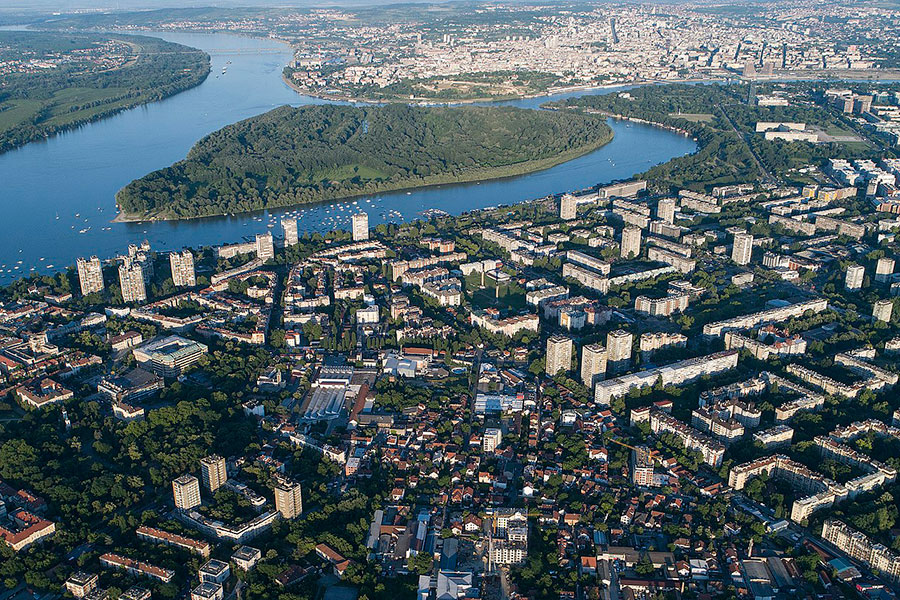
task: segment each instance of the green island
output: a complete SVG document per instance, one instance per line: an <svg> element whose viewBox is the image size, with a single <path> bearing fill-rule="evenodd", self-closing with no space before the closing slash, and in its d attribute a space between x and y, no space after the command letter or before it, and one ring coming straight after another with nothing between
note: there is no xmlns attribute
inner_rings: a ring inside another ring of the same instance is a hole
<svg viewBox="0 0 900 600"><path fill-rule="evenodd" d="M200 84L209 73L209 56L200 50L146 36L16 31L2 31L0 35L0 153L135 106L163 99Z"/></svg>
<svg viewBox="0 0 900 600"><path fill-rule="evenodd" d="M427 108L396 105L364 107L326 105L297 108L283 107L221 129L196 143L186 159L130 183L116 194L121 219L179 219L228 214L449 183L480 181L524 174L558 165L600 147L612 139L612 132L603 117L572 112L537 111L502 107Z"/></svg>

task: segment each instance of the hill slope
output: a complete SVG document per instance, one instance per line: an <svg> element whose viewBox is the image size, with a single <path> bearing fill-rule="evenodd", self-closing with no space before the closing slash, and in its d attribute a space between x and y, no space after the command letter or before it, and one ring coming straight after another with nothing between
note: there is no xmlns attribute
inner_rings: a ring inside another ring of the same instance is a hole
<svg viewBox="0 0 900 600"><path fill-rule="evenodd" d="M493 179L540 170L575 158L608 142L613 134L603 118L590 115L499 107L421 108L398 105L367 107L326 105L295 108L283 107L224 128L199 141L184 160L134 181L118 192L117 199L123 218L179 219L233 213L447 183Z"/></svg>

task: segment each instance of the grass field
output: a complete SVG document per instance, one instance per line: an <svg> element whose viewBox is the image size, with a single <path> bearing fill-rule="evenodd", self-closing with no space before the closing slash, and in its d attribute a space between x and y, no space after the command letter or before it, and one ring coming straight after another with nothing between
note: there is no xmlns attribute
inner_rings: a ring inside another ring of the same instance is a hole
<svg viewBox="0 0 900 600"><path fill-rule="evenodd" d="M93 89L88 88L71 88L54 93L52 97L44 100L12 100L0 104L0 134L27 123L38 125L63 126L91 120L96 116L128 105L134 100L123 97L127 90L119 88ZM83 106L87 108L76 109Z"/></svg>
<svg viewBox="0 0 900 600"><path fill-rule="evenodd" d="M28 121L34 117L40 109L43 103L36 100L19 100L17 99L0 103L0 132L6 131L20 124Z"/></svg>
<svg viewBox="0 0 900 600"><path fill-rule="evenodd" d="M708 122L713 120L714 115L707 113L669 113L669 117L675 117L689 121L694 122Z"/></svg>

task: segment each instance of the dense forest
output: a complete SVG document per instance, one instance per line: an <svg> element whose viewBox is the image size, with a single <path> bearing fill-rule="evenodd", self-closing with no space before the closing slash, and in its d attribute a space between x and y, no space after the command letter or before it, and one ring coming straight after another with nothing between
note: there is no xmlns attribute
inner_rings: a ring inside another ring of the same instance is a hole
<svg viewBox="0 0 900 600"><path fill-rule="evenodd" d="M224 128L199 141L184 160L130 183L117 194L119 208L127 217L185 218L232 213L446 183L484 180L534 171L567 161L610 141L613 132L599 116L498 107L422 108L406 106L359 107L327 105L297 108L283 107Z"/></svg>
<svg viewBox="0 0 900 600"><path fill-rule="evenodd" d="M0 63L14 66L0 71L0 153L24 144L138 105L162 99L201 83L209 73L209 57L202 51L151 37L20 31L2 31L0 35ZM101 47L111 42L120 43L108 55ZM35 68L15 68L16 63L39 65ZM116 68L109 68L104 61L122 63Z"/></svg>

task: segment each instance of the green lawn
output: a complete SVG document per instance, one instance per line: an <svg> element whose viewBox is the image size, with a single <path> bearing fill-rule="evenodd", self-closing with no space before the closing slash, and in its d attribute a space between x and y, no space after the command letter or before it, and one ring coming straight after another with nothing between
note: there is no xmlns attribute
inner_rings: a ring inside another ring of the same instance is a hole
<svg viewBox="0 0 900 600"><path fill-rule="evenodd" d="M682 119L693 122L708 122L713 120L714 115L707 113L669 113L669 116L672 117Z"/></svg>
<svg viewBox="0 0 900 600"><path fill-rule="evenodd" d="M43 102L36 100L26 100L13 100L0 103L0 132L8 130L21 123L29 120L33 118L41 108Z"/></svg>

